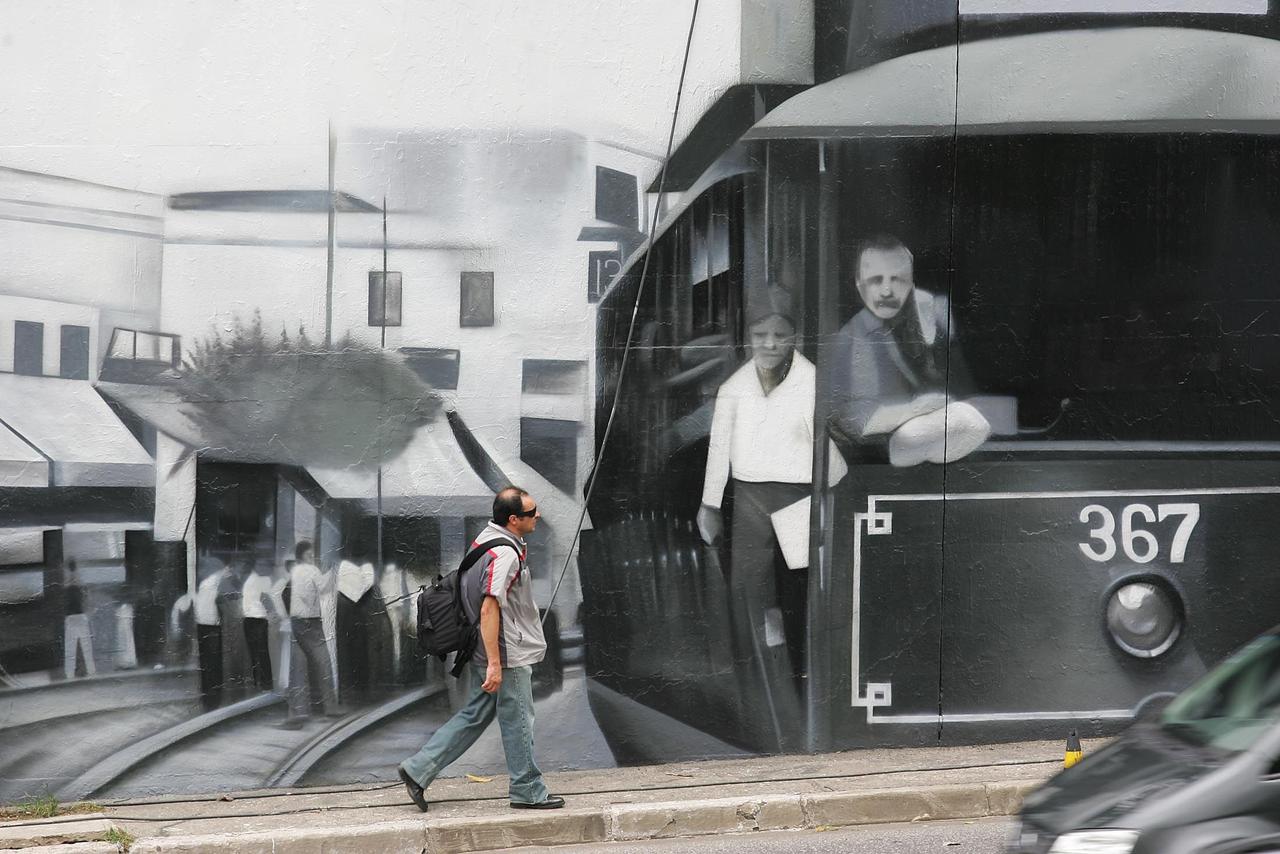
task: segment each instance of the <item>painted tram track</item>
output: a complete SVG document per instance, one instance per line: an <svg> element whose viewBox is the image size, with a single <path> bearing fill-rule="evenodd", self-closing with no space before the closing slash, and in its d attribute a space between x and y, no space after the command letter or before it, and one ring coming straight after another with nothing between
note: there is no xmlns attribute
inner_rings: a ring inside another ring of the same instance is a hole
<svg viewBox="0 0 1280 854"><path fill-rule="evenodd" d="M439 683L407 691L363 706L340 718L311 717L295 730L282 727L287 707L285 696L275 692L258 695L160 729L104 757L59 790L56 796L65 802L93 797L130 797L202 793L290 786L304 782L309 771L354 739L368 735L403 714L446 694L446 687ZM422 721L425 726L442 723L448 716L447 703L439 721Z"/></svg>
<svg viewBox="0 0 1280 854"><path fill-rule="evenodd" d="M64 787L87 765L102 762L160 727L168 727L191 717L198 710L198 699L141 699L126 707L77 709L70 705L62 706L40 720L20 719L0 727L0 802L15 802Z"/></svg>

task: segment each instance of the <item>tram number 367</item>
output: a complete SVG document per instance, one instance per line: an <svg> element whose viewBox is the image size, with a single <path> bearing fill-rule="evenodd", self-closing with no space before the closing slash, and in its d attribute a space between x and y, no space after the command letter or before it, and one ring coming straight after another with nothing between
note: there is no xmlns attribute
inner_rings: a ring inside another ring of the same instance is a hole
<svg viewBox="0 0 1280 854"><path fill-rule="evenodd" d="M1160 553L1161 543L1156 534L1142 526L1157 524L1172 518L1178 519L1169 544L1169 562L1175 564L1184 562L1187 546L1200 517L1200 506L1195 503L1177 503L1159 504L1154 508L1147 504L1128 504L1120 511L1119 522L1111 509L1097 504L1086 505L1079 513L1079 522L1098 525L1089 532L1089 540L1078 544L1081 551L1090 560L1101 562L1112 560L1120 549L1131 562L1144 564L1154 560Z"/></svg>

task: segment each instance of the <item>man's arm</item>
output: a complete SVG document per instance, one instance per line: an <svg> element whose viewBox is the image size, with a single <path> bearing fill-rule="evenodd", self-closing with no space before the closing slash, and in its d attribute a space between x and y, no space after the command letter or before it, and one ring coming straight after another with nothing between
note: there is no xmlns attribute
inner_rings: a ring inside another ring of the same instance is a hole
<svg viewBox="0 0 1280 854"><path fill-rule="evenodd" d="M338 573L337 568L330 565L329 569L325 569L316 564L318 574L315 581L318 593L322 596L333 594L337 591Z"/></svg>
<svg viewBox="0 0 1280 854"><path fill-rule="evenodd" d="M704 480L702 505L719 510L723 500L723 494L730 475L730 455L736 408L731 389L727 390L722 386L715 399Z"/></svg>
<svg viewBox="0 0 1280 854"><path fill-rule="evenodd" d="M719 539L723 531L723 521L719 512L730 473L730 453L736 410L731 394L722 386L715 400L704 481L703 499L696 518L697 525L703 541L710 545Z"/></svg>
<svg viewBox="0 0 1280 854"><path fill-rule="evenodd" d="M837 410L836 420L843 433L855 440L893 433L908 421L942 408L946 403L946 395L939 393L927 393L913 397L903 389L889 391L892 387L889 348L898 346L890 341L872 341L849 334L844 357L848 369L844 376L845 387L836 389Z"/></svg>
<svg viewBox="0 0 1280 854"><path fill-rule="evenodd" d="M486 677L481 689L488 693L496 693L502 682L502 673L499 643L499 635L501 616L501 606L495 597L486 595L482 602L479 622L481 637L487 660Z"/></svg>

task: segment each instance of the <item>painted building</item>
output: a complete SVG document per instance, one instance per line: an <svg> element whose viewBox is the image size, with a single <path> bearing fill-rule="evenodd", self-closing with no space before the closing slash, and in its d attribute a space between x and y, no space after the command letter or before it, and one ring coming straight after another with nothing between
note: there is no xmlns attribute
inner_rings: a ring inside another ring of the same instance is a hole
<svg viewBox="0 0 1280 854"><path fill-rule="evenodd" d="M542 532L534 570L541 583L554 579L567 560L579 489L591 462L590 340L594 329L594 296L622 255L618 245L637 246L643 212L636 170L653 167L653 156L563 133L361 133L362 139L337 143L335 157L340 188L335 208L333 249L329 251L327 194L322 191L197 191L171 195L166 216L163 328L180 336L190 352L201 341L256 322L271 345L283 338L344 341L398 355L452 414L425 425L386 458L279 460L299 464L342 521L339 527L365 551L375 551L380 523L386 552L400 555L425 578L456 562L488 512L493 488L510 479L542 495L555 520ZM577 582L572 569L558 605L565 620L575 621ZM284 536L272 548L284 555Z"/></svg>
<svg viewBox="0 0 1280 854"><path fill-rule="evenodd" d="M6 628L0 641L0 667L9 686L28 688L68 674L135 666L160 654L157 615L147 592L154 580L150 556L153 462L140 440L93 389L101 365L114 345L117 330L153 326L158 316L163 207L157 195L13 169L0 169L0 334L0 441L3 445L0 536L0 602ZM65 632L74 610L88 627L80 642ZM68 568L74 562L78 570L76 605L67 602ZM139 616L140 645L133 641L135 613Z"/></svg>

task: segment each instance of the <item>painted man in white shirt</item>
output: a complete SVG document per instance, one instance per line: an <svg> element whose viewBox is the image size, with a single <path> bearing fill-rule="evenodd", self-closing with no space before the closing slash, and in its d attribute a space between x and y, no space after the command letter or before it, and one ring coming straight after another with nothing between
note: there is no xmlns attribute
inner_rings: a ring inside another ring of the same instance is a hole
<svg viewBox="0 0 1280 854"><path fill-rule="evenodd" d="M253 683L259 691L270 691L274 688L273 671L269 645L269 626L273 623L279 623L285 614L277 583L270 565L265 561L259 560L254 563L253 570L245 580L241 593L244 632Z"/></svg>
<svg viewBox="0 0 1280 854"><path fill-rule="evenodd" d="M202 705L207 712L221 706L224 679L223 643L221 601L231 570L220 561L210 556L202 556L198 562L201 578L194 597L193 604L197 635L197 647L200 670Z"/></svg>
<svg viewBox="0 0 1280 854"><path fill-rule="evenodd" d="M293 636L305 660L306 679L303 685L290 685L289 718L285 726L292 728L300 727L314 705L322 703L326 716L337 717L343 714L338 705L323 619L325 599L332 596L336 580L336 573L323 571L313 563L314 550L310 542L302 541L295 548L296 562L291 569L289 609Z"/></svg>
<svg viewBox="0 0 1280 854"><path fill-rule="evenodd" d="M732 480L732 512L729 548L729 578L735 656L744 678L763 686L762 707L749 717L761 728L757 736L780 751L804 749L797 740L802 716L797 685L804 668L807 571L786 567L770 514L809 499L812 479L816 374L813 364L795 349L795 329L786 292L775 287L748 307L748 339L752 358L719 387L714 408L702 502L696 521L703 540L710 545L720 540L724 527L721 509L728 483Z"/></svg>

